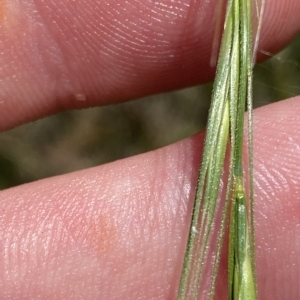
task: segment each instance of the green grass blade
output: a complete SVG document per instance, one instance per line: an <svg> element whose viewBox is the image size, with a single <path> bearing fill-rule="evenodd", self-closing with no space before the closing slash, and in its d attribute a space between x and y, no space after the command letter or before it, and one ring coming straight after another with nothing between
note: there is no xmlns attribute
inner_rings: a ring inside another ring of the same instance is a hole
<svg viewBox="0 0 300 300"><path fill-rule="evenodd" d="M230 0L227 4L227 10L217 69L208 121L206 137L202 162L200 170L190 229L178 294L178 300L197 299L202 280L203 272L207 259L207 250L215 252L211 275L211 286L208 295L211 300L214 296L215 284L229 211L230 211L228 282L228 299L256 300L256 284L254 254L253 190L252 129L252 39L251 16L251 0ZM222 220L217 231L218 236L215 250L210 247L216 212L217 199L220 193L220 186L226 150L230 141L230 158L226 191L225 203L223 207ZM248 117L249 133L248 140L250 188L250 197L248 197L244 185L243 172L244 114L246 103L249 111Z"/></svg>

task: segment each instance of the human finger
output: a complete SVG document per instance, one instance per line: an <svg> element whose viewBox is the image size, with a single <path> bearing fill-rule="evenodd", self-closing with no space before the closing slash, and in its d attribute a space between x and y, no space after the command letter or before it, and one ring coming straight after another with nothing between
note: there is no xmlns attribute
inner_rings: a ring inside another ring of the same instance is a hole
<svg viewBox="0 0 300 300"><path fill-rule="evenodd" d="M95 168L35 182L0 192L0 243L0 299L175 299L188 230L203 138L201 134L164 148ZM255 110L255 141L256 242L259 299L299 299L298 279L300 275L299 260L299 202L297 198L300 191L299 169L300 159L300 138L298 131L300 124L300 97ZM222 289L218 289L219 299L223 299Z"/></svg>
<svg viewBox="0 0 300 300"><path fill-rule="evenodd" d="M216 7L218 1L190 0L177 1L169 0L158 1L136 0L125 1L121 0L109 1L81 0L75 2L70 0L63 1L27 0L23 1L5 0L0 2L0 100L1 104L0 115L0 130L62 110L121 102L156 93L189 86L213 79L214 69L209 65L215 29ZM266 5L262 30L260 48L273 52L283 47L300 28L300 2L296 0L266 0Z"/></svg>

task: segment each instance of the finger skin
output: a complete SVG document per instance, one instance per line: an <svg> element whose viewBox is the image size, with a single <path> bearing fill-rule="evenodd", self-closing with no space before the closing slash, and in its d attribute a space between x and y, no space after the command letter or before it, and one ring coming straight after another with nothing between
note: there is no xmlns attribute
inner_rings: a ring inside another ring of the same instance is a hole
<svg viewBox="0 0 300 300"><path fill-rule="evenodd" d="M60 110L120 102L151 94L181 88L213 79L214 69L209 65L211 54L216 15L216 1L192 0L175 1L171 0L154 1L140 0L125 1L121 0L110 1L80 0L76 1L44 0L1 0L0 5L0 100L1 104L0 117L0 129L6 129ZM259 49L263 49L274 53L288 42L300 28L300 2L296 0L266 0L266 5L260 45Z"/></svg>
<svg viewBox="0 0 300 300"><path fill-rule="evenodd" d="M48 179L0 192L0 235L0 299L175 299L180 273L197 175L199 156L202 148L203 133L165 148L95 168ZM299 299L300 293L299 281L300 217L300 174L299 170L300 138L298 131L300 124L300 97L255 110L255 132L256 240L259 299ZM219 294L218 299L225 299L225 294Z"/></svg>

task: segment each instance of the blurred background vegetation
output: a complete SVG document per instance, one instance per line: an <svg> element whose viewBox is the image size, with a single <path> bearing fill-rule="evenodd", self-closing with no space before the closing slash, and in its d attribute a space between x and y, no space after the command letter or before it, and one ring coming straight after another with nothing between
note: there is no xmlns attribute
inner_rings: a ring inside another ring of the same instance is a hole
<svg viewBox="0 0 300 300"><path fill-rule="evenodd" d="M166 94L158 95L123 104L77 111L67 111L14 129L0 134L0 189L6 188L47 177L65 173L101 164L130 156L154 149L172 143L197 132L205 127L211 92L212 84L190 88ZM256 107L287 98L300 94L300 34L286 49L266 62L255 67L254 105Z"/></svg>

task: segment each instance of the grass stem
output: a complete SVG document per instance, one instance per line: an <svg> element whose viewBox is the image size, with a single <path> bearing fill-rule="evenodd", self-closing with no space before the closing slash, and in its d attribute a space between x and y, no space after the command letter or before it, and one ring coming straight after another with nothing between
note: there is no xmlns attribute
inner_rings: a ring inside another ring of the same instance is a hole
<svg viewBox="0 0 300 300"><path fill-rule="evenodd" d="M186 300L197 299L203 283L203 271L208 263L208 251L216 255L213 261L208 298L213 299L215 292L215 284L217 276L222 246L224 242L225 229L229 221L228 289L228 299L241 300L255 300L257 296L254 256L253 190L252 111L252 72L253 62L252 39L251 6L251 0L228 0L224 28L218 61L217 69L207 127L206 137L192 216L191 223L178 294L178 300ZM220 224L217 231L215 227L218 196L222 193L220 189L227 147L230 151L228 177L226 183L226 197ZM250 191L249 196L245 190L243 157L244 133L244 116L246 105L249 111L248 116L248 141L249 163L248 172ZM216 231L218 235L217 244L211 241Z"/></svg>

